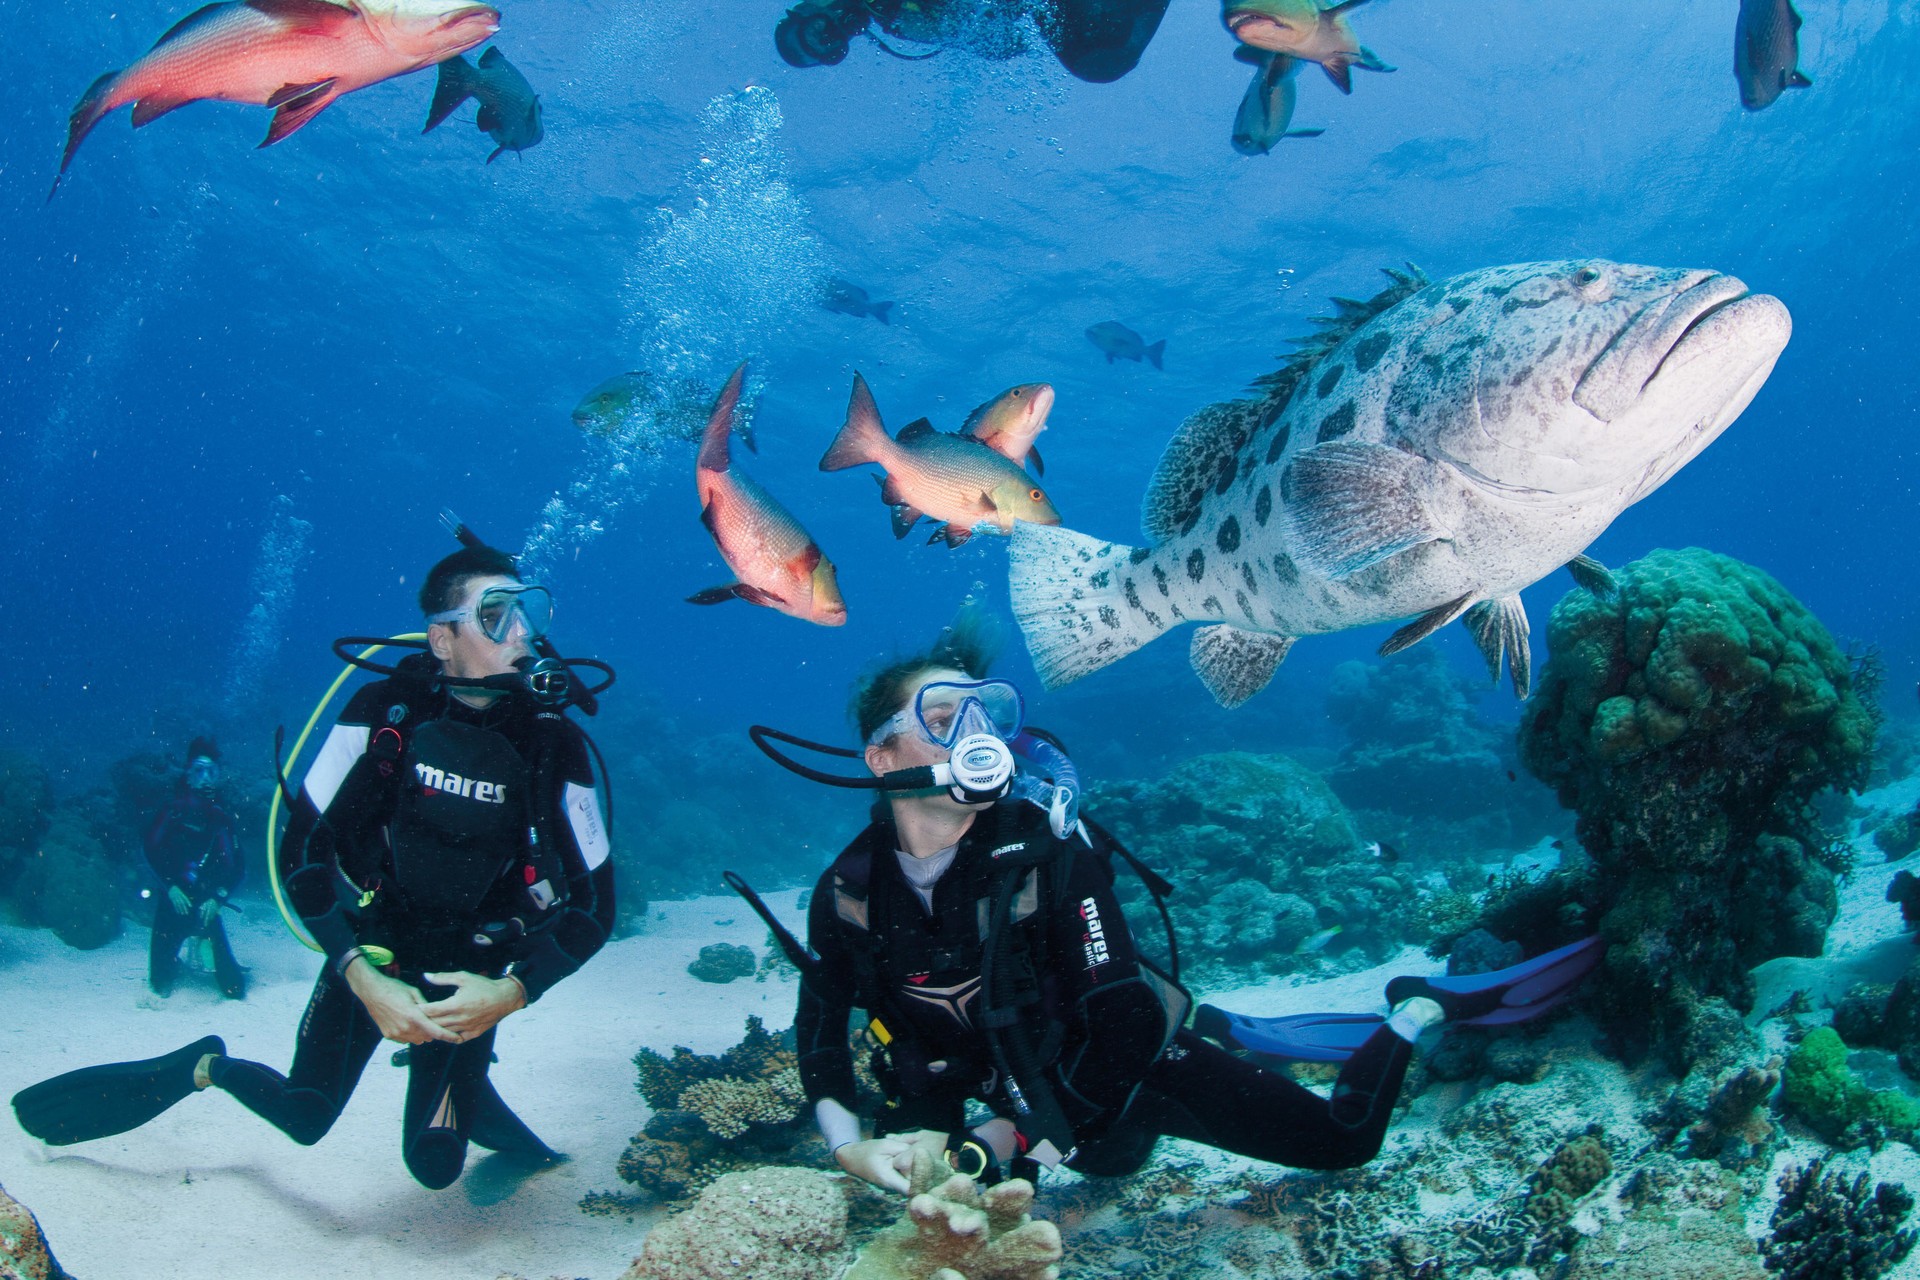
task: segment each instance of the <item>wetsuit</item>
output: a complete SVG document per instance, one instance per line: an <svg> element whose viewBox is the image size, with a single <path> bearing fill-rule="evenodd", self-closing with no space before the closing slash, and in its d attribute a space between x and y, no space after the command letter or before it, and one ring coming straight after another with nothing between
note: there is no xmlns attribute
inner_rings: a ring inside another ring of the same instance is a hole
<svg viewBox="0 0 1920 1280"><path fill-rule="evenodd" d="M168 891L157 895L150 945L149 985L157 994L168 995L173 988L181 943L195 934L209 938L213 953L216 982L228 997L243 998L247 979L234 956L218 910L203 927L199 918L204 902L225 902L243 878L244 869L231 816L203 796L184 790L157 814L143 837L147 861L166 889L181 889L190 903L187 913L178 912Z"/></svg>
<svg viewBox="0 0 1920 1280"><path fill-rule="evenodd" d="M1057 855L1042 862L1013 897L1011 915L1035 970L1025 1019L1041 1077L1072 1129L1071 1169L1113 1177L1141 1168L1161 1135L1186 1138L1253 1158L1298 1167L1329 1169L1361 1165L1378 1152L1411 1055L1411 1044L1384 1026L1344 1066L1331 1101L1181 1029L1169 1036L1166 1007L1141 965L1112 885L1112 837L1088 822L1089 838L1055 842L1037 808L1011 801L977 817L924 905L903 871L891 822L878 818L819 879L809 905L809 941L821 963L802 985L796 1021L801 1076L810 1103L829 1097L852 1110L855 1100L848 1016L856 1006L879 1018L892 1040L874 1064L889 1096L880 1131L962 1131L968 1099L980 1099L1001 1116L1016 1116L999 1081L979 1015L983 936L999 873L993 857L1016 841L1049 844ZM1017 1117L1023 1147L1039 1140Z"/></svg>
<svg viewBox="0 0 1920 1280"><path fill-rule="evenodd" d="M424 979L422 973L462 971L520 980L530 1004L598 952L614 923L613 868L583 735L566 717L514 696L477 710L423 680L391 679L363 687L351 701L309 770L281 852L286 894L327 957L303 1017L289 1074L239 1059L216 1059L208 1072L214 1082L303 1145L315 1143L331 1129L382 1036L343 975L357 945L384 947L396 958L386 971L436 1000L453 993ZM540 1156L552 1154L503 1103L487 1078L495 1034L490 1030L460 1044L432 1041L412 1046L402 1131L403 1157L416 1179L437 1190L459 1177L469 1140L490 1149ZM403 666L430 674L432 667L410 658Z"/></svg>

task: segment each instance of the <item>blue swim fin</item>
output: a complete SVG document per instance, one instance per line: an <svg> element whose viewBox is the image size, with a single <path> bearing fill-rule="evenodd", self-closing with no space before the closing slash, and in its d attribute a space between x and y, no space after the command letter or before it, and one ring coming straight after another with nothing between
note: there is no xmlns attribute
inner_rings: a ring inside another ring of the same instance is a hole
<svg viewBox="0 0 1920 1280"><path fill-rule="evenodd" d="M1603 959L1607 944L1596 935L1501 970L1471 975L1422 977L1403 975L1388 982L1387 999L1391 1006L1422 995L1440 1004L1450 1025L1485 1027L1511 1026L1543 1015L1568 1000L1577 984ZM1233 1013L1203 1004L1195 1011L1194 1032L1228 1046L1295 1061L1344 1062L1386 1020L1381 1014L1313 1013L1261 1018Z"/></svg>

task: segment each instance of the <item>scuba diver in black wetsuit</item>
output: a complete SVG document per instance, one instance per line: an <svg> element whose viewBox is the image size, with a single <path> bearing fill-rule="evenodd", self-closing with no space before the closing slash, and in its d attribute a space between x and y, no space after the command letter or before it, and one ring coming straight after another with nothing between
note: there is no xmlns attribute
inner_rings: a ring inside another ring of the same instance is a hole
<svg viewBox="0 0 1920 1280"><path fill-rule="evenodd" d="M894 37L943 48L960 42L987 58L1013 57L1021 47L1013 26L1030 12L1062 66L1079 79L1100 83L1118 80L1137 64L1166 11L1168 0L803 0L788 10L775 29L775 45L782 58L795 68L837 64L845 58L852 38L874 26ZM885 51L910 60L930 56L900 54L874 35Z"/></svg>
<svg viewBox="0 0 1920 1280"><path fill-rule="evenodd" d="M165 889L156 901L149 953L149 988L164 997L172 992L181 944L190 937L204 938L211 952L213 973L222 992L230 998L244 998L247 980L233 953L219 913L245 874L232 816L218 806L215 795L221 778L218 748L210 738L195 737L188 748L189 763L176 783L176 796L156 815L143 837L147 860Z"/></svg>
<svg viewBox="0 0 1920 1280"><path fill-rule="evenodd" d="M755 726L754 741L781 764L816 780L884 790L871 823L818 880L808 910L809 951L783 931L736 876L727 879L772 922L803 974L796 1020L800 1075L822 1133L840 1168L877 1186L905 1192L915 1147L926 1146L983 1183L1057 1164L1094 1176L1122 1176L1143 1167L1160 1136L1178 1136L1260 1160L1321 1170L1360 1166L1379 1152L1418 1034L1446 1020L1517 1022L1555 1005L1598 955L1590 942L1550 973L1537 962L1473 979L1396 977L1388 988L1392 1014L1249 1019L1204 1007L1196 1030L1184 1029L1188 999L1176 980L1139 953L1113 889L1115 856L1135 867L1158 900L1170 889L1094 823L1076 818L1077 778L1057 745L1023 730L1022 698L1008 682L982 679L994 648L966 609L932 652L892 664L861 686L854 705L864 752L835 748ZM1329 1100L1202 1037L1201 1032L1288 1056L1345 1062ZM862 1008L875 1072L888 1096L873 1137L861 1136L848 1017ZM863 757L874 778L852 779L800 765L768 745L768 738L845 758ZM1037 760L1059 785L1022 786L1030 775L1012 774L1014 753ZM984 1123L969 1124L970 1101L994 1112Z"/></svg>
<svg viewBox="0 0 1920 1280"><path fill-rule="evenodd" d="M603 946L614 920L613 868L584 733L563 714L568 704L590 709L596 692L572 684L570 666L604 664L559 658L542 638L552 609L547 589L521 582L512 559L455 526L468 546L433 567L419 595L428 626L422 650L390 668L350 659L389 678L359 689L309 769L280 851L286 893L326 957L300 1026L290 1073L226 1055L222 1041L211 1036L161 1058L83 1069L25 1089L12 1100L23 1129L58 1145L123 1132L197 1090L216 1085L304 1145L328 1133L382 1037L411 1045L401 1147L409 1172L430 1189L448 1187L461 1173L468 1143L538 1160L558 1159L504 1104L487 1078L496 1026L579 968Z"/></svg>

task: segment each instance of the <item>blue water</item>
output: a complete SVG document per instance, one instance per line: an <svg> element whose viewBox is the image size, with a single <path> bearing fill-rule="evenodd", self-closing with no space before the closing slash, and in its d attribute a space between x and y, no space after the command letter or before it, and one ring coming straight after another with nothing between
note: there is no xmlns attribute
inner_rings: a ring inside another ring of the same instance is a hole
<svg viewBox="0 0 1920 1280"><path fill-rule="evenodd" d="M46 201L72 103L96 74L131 61L183 11L176 0L59 4L0 5L13 52L0 118L0 558L12 675L0 736L60 763L72 779L201 718L257 744L275 719L302 719L332 670L332 636L410 628L419 574L452 546L434 516L449 505L497 544L536 547L559 602L557 641L616 663L624 683L710 731L762 720L824 735L843 731L847 685L875 657L925 642L976 578L1005 600L1005 542L984 537L959 550L894 542L871 479L815 471L860 369L892 428L924 414L951 430L972 405L1016 381L1051 380L1060 398L1042 443L1050 492L1072 528L1128 541L1154 460L1183 416L1263 374L1331 294L1369 295L1381 266L1414 260L1436 277L1502 262L1589 256L1728 271L1790 306L1795 338L1745 417L1665 488L1624 515L1592 550L1614 564L1658 546L1705 545L1768 568L1842 636L1882 648L1898 705L1920 671L1920 613L1908 560L1919 466L1914 365L1919 22L1890 0L1807 4L1801 63L1816 83L1756 115L1740 110L1730 66L1734 4L1375 1L1354 22L1396 74L1359 74L1349 99L1306 68L1296 122L1328 131L1249 160L1226 143L1246 75L1210 3L1177 0L1138 71L1112 86L1074 82L1044 53L997 64L955 53L906 64L859 41L843 66L796 72L775 57L777 1L507 4L498 43L543 94L547 141L483 167L491 143L459 121L420 137L432 77L419 74L348 96L287 142L256 152L264 110L200 103L135 134L120 112L89 139L56 201ZM624 479L567 418L580 394L620 369L670 367L715 381L746 356L764 385L749 471L798 513L839 567L852 621L832 632L741 604L696 609L683 597L728 577L697 518L690 443L631 460ZM1271 688L1238 713L1220 713L1190 673L1177 635L1038 705L1039 717L1098 743L1103 768L1179 750L1315 739L1332 665L1371 653L1386 627L1303 642ZM897 301L892 327L823 311L807 299L824 271ZM1111 318L1167 343L1166 370L1103 360L1081 331ZM1565 574L1526 592L1538 644ZM1463 633L1437 640L1464 670L1478 665ZM1016 639L1002 669L1032 683Z"/></svg>

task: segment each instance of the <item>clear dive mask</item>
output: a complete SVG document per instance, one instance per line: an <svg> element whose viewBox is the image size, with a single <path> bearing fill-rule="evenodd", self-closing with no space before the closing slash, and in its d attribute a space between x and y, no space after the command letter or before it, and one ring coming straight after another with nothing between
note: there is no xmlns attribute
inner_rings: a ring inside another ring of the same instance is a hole
<svg viewBox="0 0 1920 1280"><path fill-rule="evenodd" d="M213 791L219 784L221 777L220 765L209 756L200 756L194 758L185 769L183 779L185 785L191 792L206 793Z"/></svg>
<svg viewBox="0 0 1920 1280"><path fill-rule="evenodd" d="M1024 701L1016 686L1002 679L957 682L935 681L920 688L911 706L900 711L876 728L868 740L869 745L879 745L898 733L917 729L930 744L952 750L960 741L975 735L990 735L1005 741L1015 738L1024 726Z"/></svg>
<svg viewBox="0 0 1920 1280"><path fill-rule="evenodd" d="M472 621L489 640L497 644L508 640L516 620L523 626L528 642L542 638L550 628L553 614L552 594L546 587L536 584L511 583L487 587L470 606L429 615L425 620L429 625Z"/></svg>

